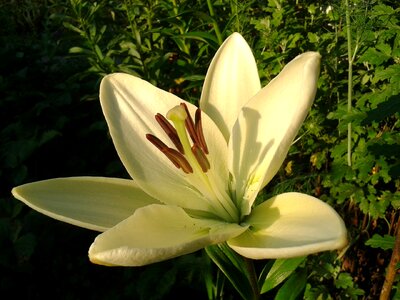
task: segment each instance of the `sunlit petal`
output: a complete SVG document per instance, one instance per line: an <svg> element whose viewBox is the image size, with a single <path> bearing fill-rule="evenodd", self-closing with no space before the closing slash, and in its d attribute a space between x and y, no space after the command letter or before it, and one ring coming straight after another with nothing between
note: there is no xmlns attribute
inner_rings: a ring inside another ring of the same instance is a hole
<svg viewBox="0 0 400 300"><path fill-rule="evenodd" d="M168 259L185 254L193 252L211 244L222 242L229 238L239 235L247 229L239 225L204 219L196 219L191 217L181 208L175 206L161 205L152 205L136 211L134 215L107 231L97 237L89 250L89 257L92 262L105 265L128 266L140 266Z"/></svg>
<svg viewBox="0 0 400 300"><path fill-rule="evenodd" d="M237 198L244 199L243 210L248 212L259 190L270 181L279 169L288 152L290 146L309 110L315 96L319 72L320 56L317 52L307 52L297 57L284 67L281 73L249 101L242 110L234 126L229 145L229 168L234 177Z"/></svg>
<svg viewBox="0 0 400 300"><path fill-rule="evenodd" d="M200 103L200 107L213 119L225 136L226 141L228 141L232 126L236 120L240 110L247 101L261 89L256 63L250 47L239 33L235 33L226 39L215 55L209 67L203 87Z"/></svg>
<svg viewBox="0 0 400 300"><path fill-rule="evenodd" d="M125 74L114 74L105 77L101 83L100 98L102 106L114 144L123 163L132 177L145 192L165 203L192 209L209 210L210 208L206 201L200 201L203 196L188 180L189 175L176 168L165 155L146 139L146 134L154 134L170 147L174 148L173 144L155 120L154 116L159 113L165 116L169 110L184 101L193 115L196 107L172 94L162 90L139 78ZM210 151L211 173L218 174L220 189L226 189L228 175L226 160L219 157L227 157L227 145L219 129L207 115L203 114L202 119L204 134Z"/></svg>
<svg viewBox="0 0 400 300"><path fill-rule="evenodd" d="M247 221L250 225L250 229L243 234L228 241L229 246L242 255L246 257L256 259L279 258L285 258L305 255L321 251L339 249L344 247L347 242L347 236L345 226L341 218L330 206L314 197L299 193L285 193L272 198L253 209L251 214Z"/></svg>
<svg viewBox="0 0 400 300"><path fill-rule="evenodd" d="M97 177L72 177L70 178L58 178L30 183L17 187L12 190L14 197L20 200L32 208L46 215L61 221L93 230L104 231L114 226L131 215L138 208L159 202L145 193L131 180Z"/></svg>
<svg viewBox="0 0 400 300"><path fill-rule="evenodd" d="M276 196L253 208L253 203L258 193L277 173L315 97L321 55L314 52L305 53L293 59L271 83L261 90L255 59L250 48L241 35L235 32L223 44L211 62L202 91L200 109L172 94L162 90L137 77L120 73L104 76L100 86L100 101L117 153L133 180L95 177L58 178L27 184L14 188L12 192L15 197L41 213L68 223L104 232L97 237L89 249L89 258L94 263L111 266L142 266L190 253L211 245L225 242L241 255L252 259L283 258L302 256L320 251L338 249L347 243L345 226L338 214L327 204L313 197L298 193L288 193Z"/></svg>

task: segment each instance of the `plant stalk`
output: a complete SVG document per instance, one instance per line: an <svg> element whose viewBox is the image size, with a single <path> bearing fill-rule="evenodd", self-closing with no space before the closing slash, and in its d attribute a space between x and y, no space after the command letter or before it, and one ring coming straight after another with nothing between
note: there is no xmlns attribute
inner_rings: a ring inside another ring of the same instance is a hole
<svg viewBox="0 0 400 300"><path fill-rule="evenodd" d="M348 73L347 108L347 113L351 113L352 109L352 103L353 81L353 67L352 69L354 57L352 54L352 46L351 27L350 10L349 5L349 1L345 0L346 12L346 17L345 15L346 23L347 46L348 62ZM352 155L351 151L352 145L352 125L349 121L347 130L347 165L350 166L352 165Z"/></svg>
<svg viewBox="0 0 400 300"><path fill-rule="evenodd" d="M253 299L256 300L260 299L260 289L258 283L257 276L255 270L253 261L250 259L243 257L245 262L248 276L253 293L254 297Z"/></svg>
<svg viewBox="0 0 400 300"><path fill-rule="evenodd" d="M384 283L381 292L379 300L389 300L394 280L397 272L397 268L396 268L400 260L400 216L397 223L395 243L392 254L390 262L388 266L386 275Z"/></svg>

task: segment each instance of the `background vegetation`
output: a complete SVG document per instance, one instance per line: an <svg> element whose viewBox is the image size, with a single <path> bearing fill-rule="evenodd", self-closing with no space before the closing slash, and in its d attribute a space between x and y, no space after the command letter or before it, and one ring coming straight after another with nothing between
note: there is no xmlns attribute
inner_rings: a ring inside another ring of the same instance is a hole
<svg viewBox="0 0 400 300"><path fill-rule="evenodd" d="M268 0L263 1L207 0L101 0L96 2L81 0L5 0L0 2L0 117L0 294L29 299L163 299L192 298L237 299L235 292L203 252L140 268L107 268L89 264L86 253L96 233L58 222L38 214L11 197L10 191L13 186L41 179L79 175L127 177L111 142L98 100L98 85L103 75L113 72L125 72L141 77L194 103L198 100L207 66L221 42L232 32L239 31L252 47L264 86L276 75L288 61L300 53L309 50L319 51L323 57L318 92L315 103L282 169L262 195L263 199L283 191L300 191L316 196L332 205L343 217L349 231L350 245L340 253L330 252L309 256L289 279L267 292L264 296L279 299L377 299L387 274L395 275L398 265L390 262L394 246L400 206L400 136L399 132L400 90L400 9L397 1L375 0L312 1ZM210 278L224 286L222 295L213 295L206 283ZM400 298L398 277L394 277L391 298ZM388 271L389 264L396 269Z"/></svg>

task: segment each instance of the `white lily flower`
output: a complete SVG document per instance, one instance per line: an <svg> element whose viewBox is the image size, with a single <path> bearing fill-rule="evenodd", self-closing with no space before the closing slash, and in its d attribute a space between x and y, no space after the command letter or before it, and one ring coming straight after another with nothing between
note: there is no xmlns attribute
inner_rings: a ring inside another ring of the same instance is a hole
<svg viewBox="0 0 400 300"><path fill-rule="evenodd" d="M315 97L321 55L314 52L307 52L293 59L274 80L261 89L255 61L250 48L240 34L234 33L225 41L216 54L207 73L200 102L201 111L191 104L136 77L125 74L113 74L103 78L100 89L100 100L116 150L133 180L94 177L60 178L22 185L13 189L13 195L34 209L56 219L86 228L103 231L95 240L88 251L91 262L105 265L138 266L153 263L196 251L209 245L225 242L238 253L251 259L284 258L305 255L321 251L338 249L346 245L346 230L342 219L329 205L311 196L299 193L285 193L274 197L257 206L252 205L258 193L277 173Z"/></svg>

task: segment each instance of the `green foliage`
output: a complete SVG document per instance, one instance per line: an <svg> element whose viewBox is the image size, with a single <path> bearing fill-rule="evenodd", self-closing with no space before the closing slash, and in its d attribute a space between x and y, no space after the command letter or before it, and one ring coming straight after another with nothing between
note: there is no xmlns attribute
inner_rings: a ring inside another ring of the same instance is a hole
<svg viewBox="0 0 400 300"><path fill-rule="evenodd" d="M269 265L267 264L261 273L259 282L261 287L261 294L265 293L274 288L281 283L296 270L296 269L305 259L305 257L295 257L297 258L285 259L277 259L269 269Z"/></svg>
<svg viewBox="0 0 400 300"><path fill-rule="evenodd" d="M225 275L243 299L247 299L249 300L258 298L259 292L258 286L253 286L254 282L252 276L254 276L254 267L251 261L241 256L234 251L226 244L222 243L223 244L213 245L206 247L206 253ZM215 295L210 299L215 299L217 295ZM215 289L217 293L218 294L218 289Z"/></svg>
<svg viewBox="0 0 400 300"><path fill-rule="evenodd" d="M385 250L394 249L395 239L393 236L387 235L382 236L378 234L374 234L372 238L367 241L366 242L365 244L374 248L380 248L384 250Z"/></svg>
<svg viewBox="0 0 400 300"><path fill-rule="evenodd" d="M353 279L351 275L347 273L340 273L338 277L335 282L335 286L345 291L346 295L351 299L357 299L361 296L364 295L364 291L354 287L354 284Z"/></svg>
<svg viewBox="0 0 400 300"><path fill-rule="evenodd" d="M262 68L261 74L267 81L280 70L280 64L287 59L295 56L299 50L317 50L322 54L321 80L315 104L299 135L301 139L293 146L279 178L276 178L269 193L274 194L284 191L296 189L307 193L312 193L337 207L345 216L352 240L358 241L360 231L369 229L371 223L360 220L360 216L353 217L351 211L359 211L379 224L374 230L387 230L385 220L390 212L399 207L399 163L398 159L399 131L399 49L400 45L398 7L378 1L368 2L359 1L350 7L350 26L351 36L347 37L344 18L346 9L343 3L334 2L327 4L316 1L307 5L300 3L294 5L286 1L269 1L267 6L262 9L266 14L262 18L253 20L252 24L259 33L259 42L255 44L257 59ZM356 299L361 292L354 280L346 287L339 282L334 293L309 279L306 292L310 299L322 298L336 298L338 293L349 294ZM349 37L351 45L353 58L351 83L348 76L347 41ZM341 278L338 274L328 276L334 269L329 268L320 271L321 278ZM351 108L349 111L347 99L349 84L352 91ZM351 148L348 147L348 123L352 124L351 141ZM365 280L366 292L372 289ZM351 165L346 161L350 151ZM351 277L351 273L343 273L346 278Z"/></svg>
<svg viewBox="0 0 400 300"><path fill-rule="evenodd" d="M307 279L307 274L305 270L300 270L292 275L284 284L279 290L275 297L275 300L293 300L298 299L304 289L306 285Z"/></svg>
<svg viewBox="0 0 400 300"><path fill-rule="evenodd" d="M349 247L340 253L325 253L297 259L256 262L254 268L260 272L259 287L264 296L279 299L342 299L377 298L385 275L382 271L389 262L400 201L400 121L400 8L393 1L379 0L370 1L352 0L347 8L344 1L227 1L151 0L98 1L20 0L1 3L0 92L1 96L0 157L1 194L0 213L0 270L3 274L0 287L3 294L11 293L26 298L42 298L48 295L68 299L85 298L108 299L175 299L181 295L213 299L234 299L234 291L222 274L210 265L208 259L196 254L168 262L130 270L101 268L88 263L85 252L95 235L42 217L11 198L9 189L22 183L59 176L88 175L127 177L110 140L98 101L98 84L103 75L113 72L124 72L138 76L191 102L198 101L206 69L214 53L225 37L235 31L241 32L254 50L262 83L267 84L291 58L310 49L322 54L320 81L315 103L282 169L261 195L259 201L284 191L299 191L314 195L334 206L343 217L349 231ZM246 264L233 254L227 258L217 245L207 250L243 295L254 291ZM346 32L346 9L350 14L350 36ZM369 257L380 257L382 264ZM395 289L398 295L399 282L395 281Z"/></svg>

